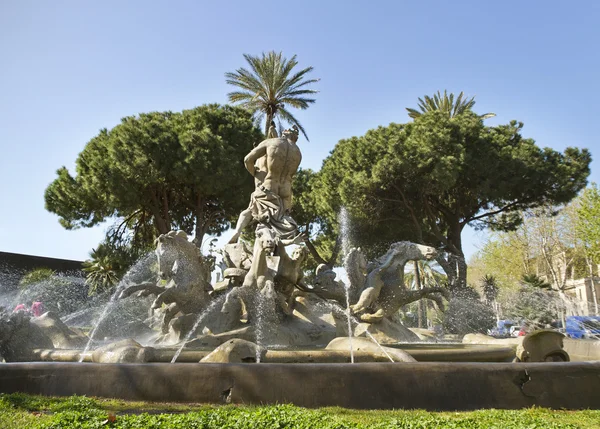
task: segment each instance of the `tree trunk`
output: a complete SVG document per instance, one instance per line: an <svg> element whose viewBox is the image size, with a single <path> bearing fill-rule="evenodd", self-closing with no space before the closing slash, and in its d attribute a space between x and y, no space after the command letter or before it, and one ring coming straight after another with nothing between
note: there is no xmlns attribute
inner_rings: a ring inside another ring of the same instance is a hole
<svg viewBox="0 0 600 429"><path fill-rule="evenodd" d="M433 231L439 241L446 244L446 259L442 256L435 259L439 262L448 277L448 281L450 288L465 288L467 285L467 266L462 249L462 241L461 236L464 225L456 216L445 216L446 223L450 226L448 233L444 234L439 228L436 223L436 218L432 209L427 203L425 207L428 213Z"/></svg>
<svg viewBox="0 0 600 429"><path fill-rule="evenodd" d="M448 280L449 289L460 288L465 288L467 285L467 270L468 268L465 260L463 256L458 256L452 253L446 253L446 257L443 255L437 257L436 260L442 268L447 276Z"/></svg>
<svg viewBox="0 0 600 429"><path fill-rule="evenodd" d="M269 106L269 110L266 115L265 135L268 139L269 130L271 123L274 119L275 114L277 109L272 106Z"/></svg>
<svg viewBox="0 0 600 429"><path fill-rule="evenodd" d="M153 222L160 235L168 233L171 229L171 225L167 218L163 216L163 213L160 206L164 206L164 201L162 205L154 190L150 190L149 193L152 203L150 209L153 216Z"/></svg>
<svg viewBox="0 0 600 429"><path fill-rule="evenodd" d="M441 267L444 271L446 275L448 280L448 284L451 289L455 286L456 282L456 278L457 274L455 268L451 262L451 255L448 253L445 258L443 254L436 257L436 260Z"/></svg>
<svg viewBox="0 0 600 429"><path fill-rule="evenodd" d="M330 267L334 266L337 260L339 253L342 249L342 240L339 234L336 239L332 253L327 263ZM343 260L341 264L345 266L345 260ZM344 259L348 256L347 255L343 255Z"/></svg>
<svg viewBox="0 0 600 429"><path fill-rule="evenodd" d="M195 232L193 242L200 250L202 245L204 235L206 230L205 220L204 201L199 195L196 202L195 217Z"/></svg>
<svg viewBox="0 0 600 429"><path fill-rule="evenodd" d="M592 295L594 303L594 307L595 315L599 315L599 309L597 296L595 284L594 279L593 268L592 261L586 255L586 260L589 270L590 274L590 278L592 291Z"/></svg>
<svg viewBox="0 0 600 429"><path fill-rule="evenodd" d="M170 225L166 221L161 215L160 211L158 208L152 207L151 212L152 210L153 216L153 222L155 226L158 231L159 235L165 234L169 232L171 230Z"/></svg>
<svg viewBox="0 0 600 429"><path fill-rule="evenodd" d="M160 216L154 216L154 224L160 235L168 233L171 229L166 223Z"/></svg>
<svg viewBox="0 0 600 429"><path fill-rule="evenodd" d="M451 227L448 236L448 240L455 250L452 255L453 263L456 267L456 284L455 286L462 289L467 287L467 266L462 249L462 227L460 222L457 218L450 223Z"/></svg>
<svg viewBox="0 0 600 429"><path fill-rule="evenodd" d="M467 288L467 273L468 267L464 258L464 256L456 256L457 274L458 272L457 279L457 284L459 288Z"/></svg>
<svg viewBox="0 0 600 429"><path fill-rule="evenodd" d="M305 238L305 243L309 252L313 257L318 264L327 264L327 260L326 262L320 255L310 240L311 239ZM333 268L332 266L329 268Z"/></svg>

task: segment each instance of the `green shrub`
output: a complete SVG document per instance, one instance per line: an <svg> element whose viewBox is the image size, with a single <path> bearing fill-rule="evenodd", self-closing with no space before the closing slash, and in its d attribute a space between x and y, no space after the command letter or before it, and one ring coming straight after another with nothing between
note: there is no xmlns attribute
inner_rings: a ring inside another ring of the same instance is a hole
<svg viewBox="0 0 600 429"><path fill-rule="evenodd" d="M41 267L28 272L23 276L19 282L19 286L22 288L26 288L28 286L45 281L49 281L56 276L56 272L49 268Z"/></svg>
<svg viewBox="0 0 600 429"><path fill-rule="evenodd" d="M453 291L452 296L444 313L442 323L446 332L454 334L464 335L468 333L487 333L487 330L493 328L496 323L496 318L493 309L487 304L481 300L478 294L473 288L468 287Z"/></svg>

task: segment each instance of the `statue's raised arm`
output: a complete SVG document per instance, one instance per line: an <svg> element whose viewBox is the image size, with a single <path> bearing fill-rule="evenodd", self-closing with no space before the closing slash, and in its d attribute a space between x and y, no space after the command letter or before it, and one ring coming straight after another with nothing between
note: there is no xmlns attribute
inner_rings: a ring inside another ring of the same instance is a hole
<svg viewBox="0 0 600 429"><path fill-rule="evenodd" d="M266 146L263 144L267 141L263 141L249 153L248 153L244 159L244 163L245 167L254 178L256 174L256 162L259 158L263 157L266 153Z"/></svg>

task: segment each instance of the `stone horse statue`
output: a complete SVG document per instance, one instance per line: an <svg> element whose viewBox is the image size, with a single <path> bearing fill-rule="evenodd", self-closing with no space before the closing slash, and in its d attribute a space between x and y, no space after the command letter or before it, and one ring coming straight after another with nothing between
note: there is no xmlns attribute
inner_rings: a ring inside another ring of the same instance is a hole
<svg viewBox="0 0 600 429"><path fill-rule="evenodd" d="M428 287L418 290L409 290L404 284L404 267L409 260L432 260L437 254L436 250L431 247L404 241L393 243L385 254L368 265L360 248L351 249L345 261L345 265L350 283L349 287L350 301L355 303L350 307L353 314L357 315L361 321L369 323L378 323L385 317L393 316L403 305L425 298L434 300L440 308L444 308L441 296L449 298L449 293L447 289L442 287ZM328 269L319 266L315 283L314 293L326 299L334 299L345 306L345 294L343 283L335 280L335 273Z"/></svg>
<svg viewBox="0 0 600 429"><path fill-rule="evenodd" d="M144 295L155 294L157 296L151 307L152 310L161 308L163 304L167 305L164 315L162 326L163 333L167 333L170 321L179 313L185 314L198 313L204 309L209 299L209 291L213 289L210 284L210 270L199 250L193 243L189 242L187 234L182 231L171 231L158 237L156 252L159 270L157 283L145 283L128 287L120 295L121 299L141 290ZM165 286L159 284L166 280Z"/></svg>

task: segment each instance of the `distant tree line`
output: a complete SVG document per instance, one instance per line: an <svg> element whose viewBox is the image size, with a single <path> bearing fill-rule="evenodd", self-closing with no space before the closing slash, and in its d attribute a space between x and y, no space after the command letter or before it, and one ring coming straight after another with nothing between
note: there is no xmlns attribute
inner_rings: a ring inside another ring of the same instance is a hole
<svg viewBox="0 0 600 429"><path fill-rule="evenodd" d="M538 146L535 141L522 135L523 124L517 121L488 127L483 120L495 115L474 113L475 99L441 92L419 100L418 109L407 108L411 122L383 125L360 136L340 140L317 172L304 168L295 176L293 216L305 232L314 267L317 263L340 264L340 243L338 213L345 206L351 217L352 245L361 246L368 256L379 255L392 241L408 240L440 248L439 262L452 289L467 287L467 269L461 235L467 225L494 231L516 231L524 221L524 214L541 207L567 204L586 186L591 158L589 150L570 147L562 152ZM106 221L113 222L103 245L148 250L156 236L177 227L194 236L195 243L200 247L205 236L223 233L246 204L254 183L241 162L248 151L265 136L255 125L263 126L267 134L276 120L298 125L306 137L304 129L287 107L305 109L314 102L312 85L319 80L306 78L312 67L296 70L296 56L288 60L280 53L270 52L257 57L245 55L249 68L226 74L227 81L238 88L228 96L242 107L207 105L180 112L156 112L127 117L111 130L105 129L89 141L77 158L75 175L62 166L45 193L46 208L57 215L64 228L90 227ZM109 255L111 250L100 247L98 254Z"/></svg>

